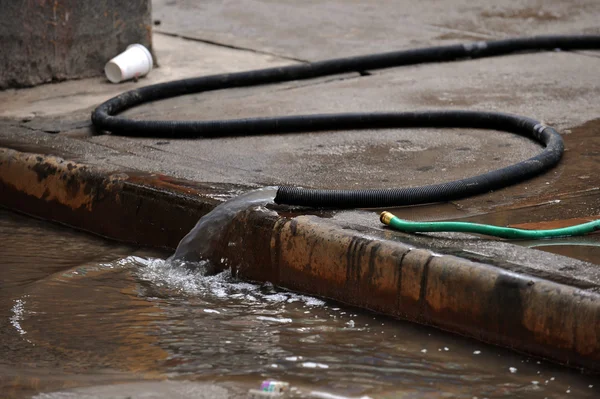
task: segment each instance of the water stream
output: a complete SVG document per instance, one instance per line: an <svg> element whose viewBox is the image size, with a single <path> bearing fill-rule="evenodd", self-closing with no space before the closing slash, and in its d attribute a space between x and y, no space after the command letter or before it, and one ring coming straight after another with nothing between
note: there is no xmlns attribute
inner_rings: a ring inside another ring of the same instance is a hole
<svg viewBox="0 0 600 399"><path fill-rule="evenodd" d="M197 262L210 257L212 248L220 241L223 233L223 228L233 219L236 214L253 206L260 206L268 203L272 203L277 191L277 187L264 187L237 196L217 206L209 213L200 219L193 229L182 239L173 255L170 259L191 262Z"/></svg>

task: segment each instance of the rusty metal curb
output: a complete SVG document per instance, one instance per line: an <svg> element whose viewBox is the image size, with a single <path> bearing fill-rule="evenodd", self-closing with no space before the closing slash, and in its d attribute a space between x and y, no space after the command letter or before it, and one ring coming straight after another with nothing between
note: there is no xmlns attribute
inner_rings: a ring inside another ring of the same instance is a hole
<svg viewBox="0 0 600 399"><path fill-rule="evenodd" d="M600 372L600 294L590 289L580 288L449 255L442 255L401 242L314 216L282 216L274 211L251 209L239 214L230 224L220 247L215 253L221 267L231 267L243 278L259 281L269 281L282 287L327 298L464 335L573 366ZM220 202L211 198L208 188L201 183L179 182L164 176L135 173L114 173L58 158L0 148L0 205L119 240L148 246L173 248L200 218Z"/></svg>

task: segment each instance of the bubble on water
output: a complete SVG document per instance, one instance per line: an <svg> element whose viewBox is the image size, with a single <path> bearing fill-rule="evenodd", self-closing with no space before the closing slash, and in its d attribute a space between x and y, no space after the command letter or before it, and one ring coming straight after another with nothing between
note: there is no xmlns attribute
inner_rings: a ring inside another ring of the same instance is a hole
<svg viewBox="0 0 600 399"><path fill-rule="evenodd" d="M330 367L326 364L317 363L311 362L305 362L301 364L302 367L309 368L317 368L326 369Z"/></svg>
<svg viewBox="0 0 600 399"><path fill-rule="evenodd" d="M316 391L311 391L310 393L310 397L312 398L325 399L370 399L372 398L368 396L354 397L350 397L339 395L334 394L326 392ZM302 391L298 390L297 392L299 393Z"/></svg>
<svg viewBox="0 0 600 399"><path fill-rule="evenodd" d="M478 355L481 354L481 351L477 350L473 352L474 355Z"/></svg>
<svg viewBox="0 0 600 399"><path fill-rule="evenodd" d="M211 268L207 261L189 262L129 256L124 264L134 265L138 266L137 275L140 280L149 282L153 287L173 293L189 296L210 297L220 299L235 299L252 302L284 303L293 302L298 302L310 307L321 307L325 305L324 300L283 290L277 291L271 283L255 284L242 281L234 277L230 269L214 274L207 273Z"/></svg>
<svg viewBox="0 0 600 399"><path fill-rule="evenodd" d="M509 371L514 374L515 373L517 372L517 368L513 367L509 367Z"/></svg>
<svg viewBox="0 0 600 399"><path fill-rule="evenodd" d="M27 333L22 326L21 323L24 319L25 311L25 307L26 301L22 299L16 299L13 306L11 310L13 314L9 319L10 323L21 336L26 335ZM24 339L30 343L32 342L28 339Z"/></svg>
<svg viewBox="0 0 600 399"><path fill-rule="evenodd" d="M279 318L263 316L257 316L256 318L259 320L266 321L270 321L280 323L291 323L293 320L290 318Z"/></svg>

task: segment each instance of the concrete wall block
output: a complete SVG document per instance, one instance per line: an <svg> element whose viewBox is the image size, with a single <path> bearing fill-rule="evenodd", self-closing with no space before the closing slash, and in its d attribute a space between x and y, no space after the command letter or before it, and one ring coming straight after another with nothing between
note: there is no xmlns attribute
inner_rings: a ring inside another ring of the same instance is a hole
<svg viewBox="0 0 600 399"><path fill-rule="evenodd" d="M0 2L0 88L32 86L47 82L101 75L106 62L132 43L140 43L151 49L151 0L124 1L112 0L7 0Z"/></svg>

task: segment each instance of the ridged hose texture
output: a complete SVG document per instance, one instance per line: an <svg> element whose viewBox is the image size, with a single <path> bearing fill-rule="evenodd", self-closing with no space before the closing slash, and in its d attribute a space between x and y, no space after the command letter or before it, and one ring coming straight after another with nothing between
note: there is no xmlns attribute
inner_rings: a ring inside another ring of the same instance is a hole
<svg viewBox="0 0 600 399"><path fill-rule="evenodd" d="M336 74L426 63L451 61L504 55L519 52L600 49L600 35L578 36L542 36L431 47L327 60L312 63L193 78L152 85L128 91L101 104L92 112L92 121L99 129L126 136L172 138L209 138L229 136L337 130L397 128L473 128L505 131L525 136L539 142L544 148L540 153L531 158L513 165L476 176L450 182L417 187L357 190L324 190L282 186L278 191L275 199L277 203L315 207L350 208L362 208L410 205L453 200L502 188L535 176L551 168L559 162L563 151L562 137L553 129L527 117L493 112L461 111L430 111L395 113L351 113L308 115L202 121L135 120L115 116L122 112L143 103L187 94L313 78Z"/></svg>

